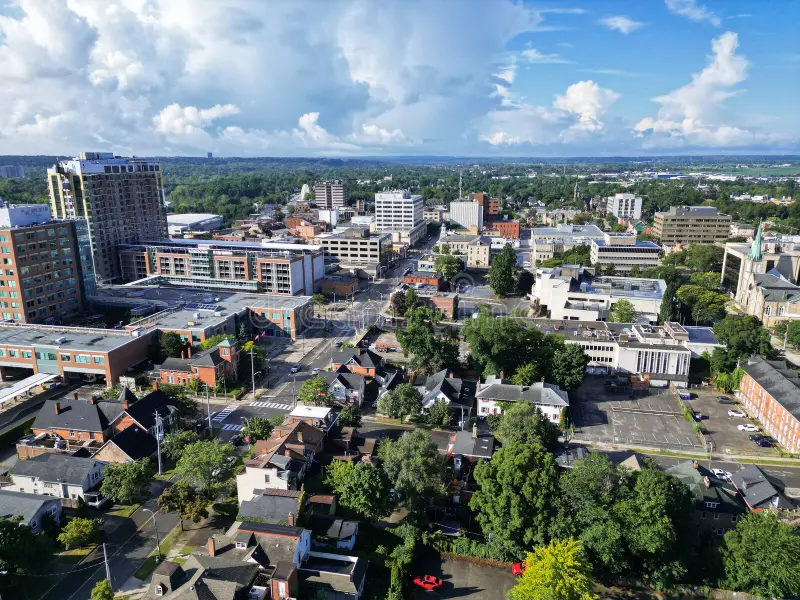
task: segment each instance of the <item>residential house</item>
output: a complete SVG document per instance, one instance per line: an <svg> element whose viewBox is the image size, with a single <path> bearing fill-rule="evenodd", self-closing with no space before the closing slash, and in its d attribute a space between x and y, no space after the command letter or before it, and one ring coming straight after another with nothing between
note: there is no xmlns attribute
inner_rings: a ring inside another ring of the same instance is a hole
<svg viewBox="0 0 800 600"><path fill-rule="evenodd" d="M87 494L98 489L103 477L104 463L94 458L85 458L63 454L48 453L16 463L10 474L11 484L4 489L25 493L39 494L58 498L87 501ZM89 497L89 501L96 502L98 494Z"/></svg>
<svg viewBox="0 0 800 600"><path fill-rule="evenodd" d="M355 544L358 532L358 522L318 513L309 515L306 524L312 535L316 539L312 539L312 546L334 546L334 548L352 550Z"/></svg>
<svg viewBox="0 0 800 600"><path fill-rule="evenodd" d="M55 524L60 523L62 507L60 500L40 495L11 491L3 487L0 491L0 518L9 519L16 516L22 517L22 523L30 526L35 533L43 532L47 524L48 519L52 518Z"/></svg>
<svg viewBox="0 0 800 600"><path fill-rule="evenodd" d="M542 414L555 424L560 424L562 412L569 406L568 394L556 385L538 382L528 386L513 385L502 379L502 373L500 378L494 375L487 376L485 383L480 385L476 396L478 400L478 414L480 418L492 414L503 414L504 410L501 403L525 401L533 404L541 410Z"/></svg>
<svg viewBox="0 0 800 600"><path fill-rule="evenodd" d="M293 524L300 513L299 502L304 492L297 490L288 490L267 488L262 490L255 490L250 500L239 498L240 505L237 520L276 524Z"/></svg>
<svg viewBox="0 0 800 600"><path fill-rule="evenodd" d="M161 382L171 384L186 385L194 379L211 387L216 386L219 379L237 380L240 354L238 342L227 338L215 347L192 354L191 347L187 347L186 351L182 352L180 358L169 357L160 365L156 367Z"/></svg>
<svg viewBox="0 0 800 600"><path fill-rule="evenodd" d="M383 365L383 358L376 353L364 348L343 348L332 353L331 360L331 371L338 371L340 367L344 367L352 373L360 374L368 378L375 378L379 370Z"/></svg>
<svg viewBox="0 0 800 600"><path fill-rule="evenodd" d="M154 436L139 427L129 427L106 442L92 457L98 460L108 463L119 463L132 462L139 459L153 456L157 450L157 442Z"/></svg>
<svg viewBox="0 0 800 600"><path fill-rule="evenodd" d="M143 397L137 400L135 395L128 389L124 388L119 397L122 411L111 423L115 435L134 425L152 435L163 437L165 427L173 422L176 412L175 401L162 391L156 389ZM161 422L157 424L156 412L160 418Z"/></svg>
<svg viewBox="0 0 800 600"><path fill-rule="evenodd" d="M794 509L792 502L784 495L777 482L772 480L757 465L750 465L732 474L731 481L749 509L755 512L772 509Z"/></svg>
<svg viewBox="0 0 800 600"><path fill-rule="evenodd" d="M360 407L364 399L365 383L365 378L362 374L352 373L345 366L341 366L336 371L319 373L328 385L328 391L330 396L337 405L342 406L351 406Z"/></svg>
<svg viewBox="0 0 800 600"><path fill-rule="evenodd" d="M587 447L581 446L571 446L564 448L559 448L554 451L554 457L558 466L564 469L571 469L577 461L581 460L589 455L590 451Z"/></svg>
<svg viewBox="0 0 800 600"><path fill-rule="evenodd" d="M695 461L687 460L666 469L666 473L674 476L689 488L694 498L694 519L701 531L711 532L721 537L726 531L735 527L739 519L747 513L747 507L735 487L732 483L719 478Z"/></svg>
<svg viewBox="0 0 800 600"><path fill-rule="evenodd" d="M445 369L429 376L418 376L414 381L413 386L423 395L422 406L424 410L428 410L438 401L444 401L453 412L462 420L468 420L474 406L478 382L457 377L451 370Z"/></svg>
<svg viewBox="0 0 800 600"><path fill-rule="evenodd" d="M64 440L79 441L93 440L104 442L112 436L113 432L111 422L121 413L121 403L112 401L105 401L97 397L93 397L86 399L79 398L77 390L71 398L50 399L45 401L32 426L33 435L47 434L56 435Z"/></svg>
<svg viewBox="0 0 800 600"><path fill-rule="evenodd" d="M365 438L358 435L358 431L352 427L342 427L337 425L329 430L325 439L324 454L319 458L323 465L335 460L343 460L351 462L360 460L373 463L376 445L376 440L372 438Z"/></svg>
<svg viewBox="0 0 800 600"><path fill-rule="evenodd" d="M458 431L450 435L446 452L447 456L458 458L471 462L476 462L490 459L495 451L496 441L493 435L489 434L478 434L477 425L473 425L472 431Z"/></svg>

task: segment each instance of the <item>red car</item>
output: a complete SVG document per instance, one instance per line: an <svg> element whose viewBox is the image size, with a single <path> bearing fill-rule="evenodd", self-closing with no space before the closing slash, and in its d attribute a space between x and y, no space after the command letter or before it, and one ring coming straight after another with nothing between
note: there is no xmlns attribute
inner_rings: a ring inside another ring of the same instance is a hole
<svg viewBox="0 0 800 600"><path fill-rule="evenodd" d="M526 568L524 562L517 562L512 565L512 574L516 577L522 576L525 572Z"/></svg>
<svg viewBox="0 0 800 600"><path fill-rule="evenodd" d="M440 589L443 585L442 580L431 575L426 575L417 577L412 582L417 586L429 591L436 591Z"/></svg>

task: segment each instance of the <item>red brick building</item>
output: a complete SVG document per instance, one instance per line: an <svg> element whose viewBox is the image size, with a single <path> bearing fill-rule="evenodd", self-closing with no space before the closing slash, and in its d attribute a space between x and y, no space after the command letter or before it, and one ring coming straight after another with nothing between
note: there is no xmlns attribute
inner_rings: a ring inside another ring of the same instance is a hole
<svg viewBox="0 0 800 600"><path fill-rule="evenodd" d="M403 282L409 285L413 285L417 284L431 286L435 287L439 291L443 290L446 284L440 276L434 273L418 272L414 272L404 276Z"/></svg>
<svg viewBox="0 0 800 600"><path fill-rule="evenodd" d="M519 221L515 220L512 221L498 220L486 222L486 228L498 231L504 238L511 239L520 239L521 226Z"/></svg>
<svg viewBox="0 0 800 600"><path fill-rule="evenodd" d="M215 386L220 378L231 380L237 380L240 350L236 340L226 339L217 346L208 350L199 352L193 356L190 345L180 358L167 358L163 364L158 367L162 383L185 385L195 379L211 387Z"/></svg>
<svg viewBox="0 0 800 600"><path fill-rule="evenodd" d="M784 450L793 453L800 453L800 378L796 370L789 369L783 361L768 361L758 357L751 357L741 368L746 372L740 385L739 397L746 411L761 423L765 432L774 437Z"/></svg>

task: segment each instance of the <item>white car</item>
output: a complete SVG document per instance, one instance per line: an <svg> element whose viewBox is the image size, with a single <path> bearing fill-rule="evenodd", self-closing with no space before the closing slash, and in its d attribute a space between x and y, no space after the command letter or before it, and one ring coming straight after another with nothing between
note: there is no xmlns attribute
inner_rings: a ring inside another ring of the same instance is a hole
<svg viewBox="0 0 800 600"><path fill-rule="evenodd" d="M727 480L731 478L732 474L729 472L722 469L713 469L710 471L714 474L713 475L720 479Z"/></svg>
<svg viewBox="0 0 800 600"><path fill-rule="evenodd" d="M320 368L315 368L312 370L312 374L315 375L316 375L320 372Z"/></svg>
<svg viewBox="0 0 800 600"><path fill-rule="evenodd" d="M295 373L299 372L301 370L301 366L299 365L295 365L291 367L290 372L294 374Z"/></svg>
<svg viewBox="0 0 800 600"><path fill-rule="evenodd" d="M760 428L750 423L746 423L748 424L743 424L738 426L737 428L739 431L752 432L758 432Z"/></svg>
<svg viewBox="0 0 800 600"><path fill-rule="evenodd" d="M746 413L740 410L736 409L732 409L727 411L728 417L744 418L747 416Z"/></svg>

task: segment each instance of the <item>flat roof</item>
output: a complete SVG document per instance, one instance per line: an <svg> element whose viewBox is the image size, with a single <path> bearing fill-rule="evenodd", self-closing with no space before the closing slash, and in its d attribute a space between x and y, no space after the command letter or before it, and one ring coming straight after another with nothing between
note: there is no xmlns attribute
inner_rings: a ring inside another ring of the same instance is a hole
<svg viewBox="0 0 800 600"><path fill-rule="evenodd" d="M603 240L593 240L593 243L600 247L619 248L628 248L632 247L643 248L655 249L660 252L660 247L656 243L649 241L637 241L632 245L620 245L608 244Z"/></svg>
<svg viewBox="0 0 800 600"><path fill-rule="evenodd" d="M319 250L322 246L317 245L271 242L258 242L214 240L169 238L171 239L151 240L146 240L138 243L124 244L122 246L155 246L196 247L206 249L206 247L216 247L223 250L226 247L239 249L260 250L292 250L299 252Z"/></svg>
<svg viewBox="0 0 800 600"><path fill-rule="evenodd" d="M300 405L296 407L287 416L301 418L309 418L324 419L333 411L330 407L324 407L304 406Z"/></svg>
<svg viewBox="0 0 800 600"><path fill-rule="evenodd" d="M184 213L182 214L171 214L167 215L167 219L168 223L181 224L186 224L202 222L207 220L216 219L222 219L223 216L211 213Z"/></svg>
<svg viewBox="0 0 800 600"><path fill-rule="evenodd" d="M138 332L113 329L67 327L32 324L20 324L0 323L0 345L27 347L33 346L53 348L63 350L73 350L106 353L121 347L139 338ZM141 332L142 336L148 332ZM61 342L55 341L62 338Z"/></svg>

